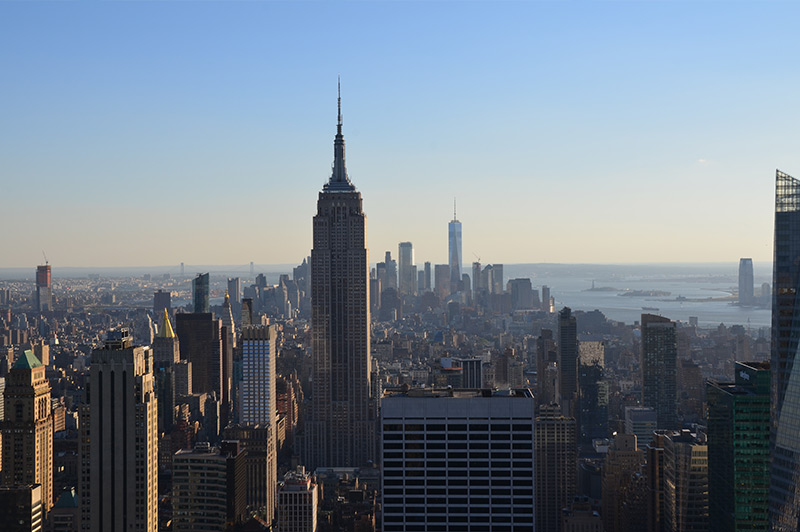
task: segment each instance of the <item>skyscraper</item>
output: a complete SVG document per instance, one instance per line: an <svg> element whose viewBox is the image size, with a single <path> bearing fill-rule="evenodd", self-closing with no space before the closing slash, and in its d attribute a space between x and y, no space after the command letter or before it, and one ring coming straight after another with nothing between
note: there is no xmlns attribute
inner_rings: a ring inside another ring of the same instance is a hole
<svg viewBox="0 0 800 532"><path fill-rule="evenodd" d="M535 418L534 441L535 469L535 481L534 486L537 530L557 532L561 530L561 519L562 509L568 507L577 492L577 437L576 422L574 418L564 416L558 404L539 406L539 415Z"/></svg>
<svg viewBox="0 0 800 532"><path fill-rule="evenodd" d="M154 393L153 372L153 355L150 347L134 347L126 329L109 332L104 347L93 351L89 381L81 418L81 466L79 490L83 519L91 532L120 532L130 530L156 532L158 501L157 401Z"/></svg>
<svg viewBox="0 0 800 532"><path fill-rule="evenodd" d="M303 466L298 466L296 470L291 470L286 473L283 483L278 492L278 504L277 517L279 530L283 532L317 532L318 492L318 487L310 474L306 473Z"/></svg>
<svg viewBox="0 0 800 532"><path fill-rule="evenodd" d="M375 409L370 393L371 366L370 347L370 321L368 284L369 264L366 246L366 217L362 209L362 197L348 178L345 162L345 143L342 131L341 100L339 96L337 132L334 144L334 159L332 175L319 194L318 211L313 221L313 247L311 255L312 295L312 333L313 379L311 412L306 425L306 464L311 470L321 466L338 467L360 467L375 458Z"/></svg>
<svg viewBox="0 0 800 532"><path fill-rule="evenodd" d="M50 386L45 374L45 368L29 349L21 354L8 375L4 393L5 419L2 423L2 485L29 485L40 484L42 509L45 514L49 511L53 503L53 421L50 402Z"/></svg>
<svg viewBox="0 0 800 532"><path fill-rule="evenodd" d="M558 327L559 338L558 342L559 364L559 385L561 400L561 404L565 409L565 413L571 412L577 395L578 377L578 356L577 323L576 318L572 315L570 307L565 307L559 312Z"/></svg>
<svg viewBox="0 0 800 532"><path fill-rule="evenodd" d="M159 432L170 432L172 428L174 415L173 409L175 405L176 393L174 365L180 361L179 341L171 325L167 309L165 307L162 311L162 321L157 334L153 341L155 390L158 401L158 422Z"/></svg>
<svg viewBox="0 0 800 532"><path fill-rule="evenodd" d="M210 313L210 297L209 274L205 273L206 274L198 274L196 278L192 280L193 294L193 303L194 313Z"/></svg>
<svg viewBox="0 0 800 532"><path fill-rule="evenodd" d="M182 360L186 360L192 364L192 385L194 393L208 393L215 392L220 399L222 391L222 378L223 330L221 320L213 318L212 313L178 313L176 317L176 329L177 335L180 339L180 351Z"/></svg>
<svg viewBox="0 0 800 532"><path fill-rule="evenodd" d="M251 325L242 329L241 338L242 373L241 392L241 423L249 425L269 425L274 434L275 428L276 397L275 392L276 382L275 367L277 354L276 337L276 331L274 326Z"/></svg>
<svg viewBox="0 0 800 532"><path fill-rule="evenodd" d="M48 312L53 310L51 267L49 264L37 266L36 283L36 300L37 310L40 312Z"/></svg>
<svg viewBox="0 0 800 532"><path fill-rule="evenodd" d="M534 465L533 432L534 398L528 390L482 391L426 388L410 390L406 393L388 393L382 398L383 530L387 532L402 531L474 530L493 531L534 529Z"/></svg>
<svg viewBox="0 0 800 532"><path fill-rule="evenodd" d="M751 258L741 258L739 263L738 292L738 301L740 305L747 306L753 305L755 301L754 296L754 288L753 263Z"/></svg>
<svg viewBox="0 0 800 532"><path fill-rule="evenodd" d="M454 199L454 216L452 221L448 225L448 232L449 254L448 252L450 271L450 281L455 285L461 282L462 248L462 229L461 222L457 220L456 213L456 205Z"/></svg>
<svg viewBox="0 0 800 532"><path fill-rule="evenodd" d="M411 242L401 242L398 247L398 258L399 262L398 266L399 272L399 291L403 294L416 294L415 286L417 280L416 269L413 264L414 260L413 248Z"/></svg>
<svg viewBox="0 0 800 532"><path fill-rule="evenodd" d="M775 227L774 242L771 362L771 434L772 462L770 480L770 513L771 529L776 532L796 531L800 529L800 439L800 364L795 365L795 359L800 343L800 306L797 299L800 288L800 181L780 171L776 171Z"/></svg>
<svg viewBox="0 0 800 532"><path fill-rule="evenodd" d="M676 361L677 357L676 324L667 318L660 316L643 313L641 323L642 335L642 355L641 359L642 373L642 404L647 407L655 408L659 429L673 429L677 427L677 406Z"/></svg>
<svg viewBox="0 0 800 532"><path fill-rule="evenodd" d="M769 396L770 382L769 362L736 362L735 383L722 383L711 381L707 382L708 419L709 523L712 532L748 530L765 532L769 530L768 507L770 460L769 436L770 416Z"/></svg>

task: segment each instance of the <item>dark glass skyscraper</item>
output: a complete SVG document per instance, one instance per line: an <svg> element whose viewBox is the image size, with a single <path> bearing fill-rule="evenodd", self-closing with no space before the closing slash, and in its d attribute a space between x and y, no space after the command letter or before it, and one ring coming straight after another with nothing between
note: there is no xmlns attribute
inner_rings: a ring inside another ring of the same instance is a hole
<svg viewBox="0 0 800 532"><path fill-rule="evenodd" d="M776 532L800 531L800 364L796 368L794 364L800 342L800 303L797 296L800 291L800 181L780 171L776 171L775 223L774 244L771 365L771 436L772 462L770 480L770 513L771 529Z"/></svg>
<svg viewBox="0 0 800 532"><path fill-rule="evenodd" d="M368 281L368 252L366 248L366 217L363 212L361 195L347 177L345 162L345 144L342 132L341 99L339 97L339 109L332 175L319 194L318 211L313 221L313 247L311 255L313 388L310 418L306 424L306 466L313 470L320 466L337 467L359 467L374 459L375 447L375 412L370 393L370 323Z"/></svg>
<svg viewBox="0 0 800 532"><path fill-rule="evenodd" d="M558 325L559 381L559 387L562 407L566 408L565 412L572 412L577 392L578 382L578 347L576 318L572 315L570 307L565 307L559 313Z"/></svg>
<svg viewBox="0 0 800 532"><path fill-rule="evenodd" d="M194 313L210 313L210 302L209 298L210 294L209 277L209 273L200 274L192 281L193 293L193 303Z"/></svg>

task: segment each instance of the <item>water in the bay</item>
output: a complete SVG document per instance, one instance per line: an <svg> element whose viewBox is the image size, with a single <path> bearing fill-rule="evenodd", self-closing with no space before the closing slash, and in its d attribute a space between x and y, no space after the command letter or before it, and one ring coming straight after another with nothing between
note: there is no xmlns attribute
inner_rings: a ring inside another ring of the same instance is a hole
<svg viewBox="0 0 800 532"><path fill-rule="evenodd" d="M575 310L600 310L610 319L630 324L641 319L641 313L657 314L676 320L688 322L690 317L697 317L700 327L711 327L721 324L750 326L753 330L770 326L771 316L769 305L758 307L742 307L736 304L735 294L738 289L738 262L729 264L671 264L603 265L522 264L505 266L505 279L530 277L535 289L545 285L549 286L557 309L567 306ZM772 263L755 263L754 268L756 298L760 294L762 283L771 282ZM622 296L626 291L637 295ZM595 290L590 290L594 281ZM665 294L651 294L658 291Z"/></svg>

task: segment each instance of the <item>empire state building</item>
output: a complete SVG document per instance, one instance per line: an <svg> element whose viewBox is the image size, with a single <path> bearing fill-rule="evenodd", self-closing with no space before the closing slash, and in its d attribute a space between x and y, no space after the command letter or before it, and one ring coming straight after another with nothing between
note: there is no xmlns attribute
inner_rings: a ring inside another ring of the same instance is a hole
<svg viewBox="0 0 800 532"><path fill-rule="evenodd" d="M313 248L311 254L312 330L313 383L311 412L306 424L306 466L312 470L318 467L360 467L374 459L375 439L375 413L373 400L370 396L370 323L368 283L368 252L366 248L366 217L363 212L361 195L350 181L345 167L345 144L342 132L341 97L339 93L337 132L334 143L334 158L332 175L319 194L317 213L313 220Z"/></svg>

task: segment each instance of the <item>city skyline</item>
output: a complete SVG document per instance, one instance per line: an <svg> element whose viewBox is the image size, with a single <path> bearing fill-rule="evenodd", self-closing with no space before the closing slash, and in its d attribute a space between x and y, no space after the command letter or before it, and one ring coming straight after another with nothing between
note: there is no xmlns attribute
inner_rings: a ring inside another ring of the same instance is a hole
<svg viewBox="0 0 800 532"><path fill-rule="evenodd" d="M542 3L285 5L280 3L92 4L5 3L0 8L0 61L12 82L2 86L8 100L0 146L7 197L36 199L37 211L16 200L0 216L0 223L11 228L23 219L25 230L7 231L0 243L15 252L0 256L0 268L39 264L43 248L54 264L82 267L190 263L294 263L311 250L311 196L326 179L334 77L342 73L354 163L351 171L370 200L370 248L374 254L411 240L418 258L447 263L446 224L454 189L468 237L464 263L476 255L497 263L557 263L722 262L750 256L757 262L771 259L771 172L800 168L791 127L798 110L786 105L795 86L790 32L776 31L799 10L791 4L586 4L578 15L565 6ZM259 223L239 224L234 216L218 216L230 205L253 212ZM102 244L124 232L132 245L109 257ZM105 200L124 191L120 205L138 211L142 216L118 216ZM271 233L272 245L255 250L249 245L263 227L282 227ZM507 228L524 233L536 246L507 246ZM559 220L559 233L543 231L547 220ZM200 245L201 238L216 241L213 249ZM92 223L100 215L111 223Z"/></svg>

